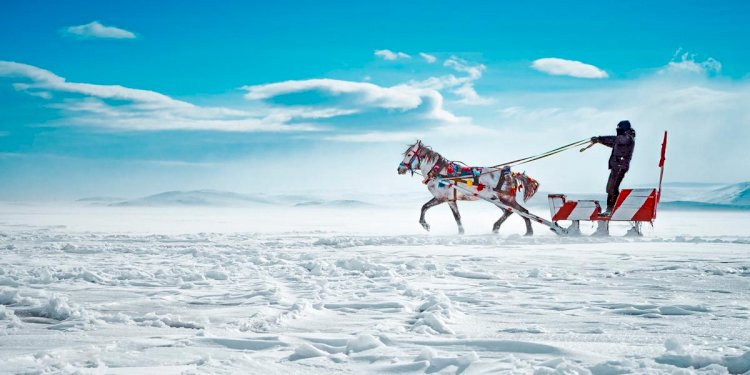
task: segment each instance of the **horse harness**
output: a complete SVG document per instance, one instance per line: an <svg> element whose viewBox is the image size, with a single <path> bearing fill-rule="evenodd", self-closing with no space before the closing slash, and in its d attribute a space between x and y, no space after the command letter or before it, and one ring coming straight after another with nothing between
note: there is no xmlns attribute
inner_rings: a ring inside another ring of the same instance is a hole
<svg viewBox="0 0 750 375"><path fill-rule="evenodd" d="M472 178L473 185L480 187L479 180L480 176L489 172L484 171L480 168L466 167L461 167L458 163L452 162L442 157L441 156L422 182L426 184L431 180L437 178L442 178L452 180ZM408 163L402 161L401 165L406 166L413 176L415 169L419 169L426 155L421 155L420 152L424 148L419 144L417 148L413 153ZM506 182L511 184L510 188L515 194L517 187L511 177L512 173L509 166L500 167L500 177L497 186L493 189L500 192ZM440 171L445 167L448 175L440 175ZM454 188L453 201L457 201L457 192ZM460 172L469 172L465 175ZM414 163L415 159L417 162L415 167ZM491 169L497 170L497 166Z"/></svg>

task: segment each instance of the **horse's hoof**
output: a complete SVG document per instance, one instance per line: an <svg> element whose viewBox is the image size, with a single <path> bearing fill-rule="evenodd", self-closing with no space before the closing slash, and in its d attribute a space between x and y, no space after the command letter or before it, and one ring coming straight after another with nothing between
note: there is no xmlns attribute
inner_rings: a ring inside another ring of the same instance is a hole
<svg viewBox="0 0 750 375"><path fill-rule="evenodd" d="M425 230L429 232L430 230L430 225L428 224L429 223L424 222L420 223Z"/></svg>
<svg viewBox="0 0 750 375"><path fill-rule="evenodd" d="M533 236L533 232L527 232L523 235L529 237Z"/></svg>
<svg viewBox="0 0 750 375"><path fill-rule="evenodd" d="M498 234L499 232L499 228L493 228L492 233L494 234Z"/></svg>
<svg viewBox="0 0 750 375"><path fill-rule="evenodd" d="M463 227L460 227L458 230L459 235L463 235L465 232Z"/></svg>

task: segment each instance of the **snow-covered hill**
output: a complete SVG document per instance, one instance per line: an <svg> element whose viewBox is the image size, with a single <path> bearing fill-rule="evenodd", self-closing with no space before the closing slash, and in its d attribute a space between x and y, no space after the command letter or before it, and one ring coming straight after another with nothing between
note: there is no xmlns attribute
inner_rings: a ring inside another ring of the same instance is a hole
<svg viewBox="0 0 750 375"><path fill-rule="evenodd" d="M750 206L750 182L744 182L740 183L729 185L710 191L708 194L706 202L709 203L713 203L733 205Z"/></svg>
<svg viewBox="0 0 750 375"><path fill-rule="evenodd" d="M120 202L126 200L123 198L118 197L100 196L96 196L94 197L87 197L76 200L77 202L81 202L95 204L106 204L114 202Z"/></svg>
<svg viewBox="0 0 750 375"><path fill-rule="evenodd" d="M662 200L661 208L684 209L699 209L703 210L720 209L746 210L750 209L750 181L726 185L708 184L687 184L665 185Z"/></svg>
<svg viewBox="0 0 750 375"><path fill-rule="evenodd" d="M301 202L294 205L297 207L320 207L343 208L366 207L373 206L372 204L365 202L357 200L340 200L322 201L317 200L313 201L309 201Z"/></svg>
<svg viewBox="0 0 750 375"><path fill-rule="evenodd" d="M114 203L111 205L118 206L242 206L262 204L268 204L269 200L249 195L231 192L214 190L197 190L195 191L172 191L160 193L137 199Z"/></svg>
<svg viewBox="0 0 750 375"><path fill-rule="evenodd" d="M196 207L244 207L262 205L268 205L306 207L351 208L376 206L374 204L359 200L351 199L323 199L315 195L295 194L281 194L277 195L261 194L246 194L226 191L212 190L195 190L191 191L170 191L129 200L119 198L99 197L82 198L76 201L96 206L107 205L121 207L173 207L177 206Z"/></svg>

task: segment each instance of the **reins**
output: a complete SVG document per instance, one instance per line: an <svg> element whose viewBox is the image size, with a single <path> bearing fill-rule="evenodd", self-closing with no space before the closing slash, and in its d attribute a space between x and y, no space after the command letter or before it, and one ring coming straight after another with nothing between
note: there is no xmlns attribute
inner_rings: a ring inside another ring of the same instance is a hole
<svg viewBox="0 0 750 375"><path fill-rule="evenodd" d="M491 173L503 169L528 163L552 156L559 153L591 143L589 146L580 149L581 153L593 145L589 137L542 153L511 161L483 168L482 172L476 176L479 176ZM418 154L422 147L421 144L414 153L408 164L401 162L406 165L412 174L416 173L421 176L423 174L411 166L416 157L418 161L417 169L421 166L422 158L426 157ZM453 177L443 176L439 176L440 178L450 180L463 179L467 176L459 176ZM459 163L465 166L467 165L462 162L452 161L455 163ZM446 159L441 156L438 154L441 159ZM429 173L428 175L423 177L430 177Z"/></svg>
<svg viewBox="0 0 750 375"><path fill-rule="evenodd" d="M498 164L485 168L479 175L488 174L503 169L528 163L552 156L559 153L575 148L576 148L591 142L590 138L586 138L542 153L511 161L504 163ZM580 150L581 152L585 151L588 147Z"/></svg>
<svg viewBox="0 0 750 375"><path fill-rule="evenodd" d="M589 138L586 138L554 149L547 151L543 153L519 159L504 163L494 165L488 168L493 168L508 167L520 165L545 158L568 150L574 148L578 147L591 142Z"/></svg>

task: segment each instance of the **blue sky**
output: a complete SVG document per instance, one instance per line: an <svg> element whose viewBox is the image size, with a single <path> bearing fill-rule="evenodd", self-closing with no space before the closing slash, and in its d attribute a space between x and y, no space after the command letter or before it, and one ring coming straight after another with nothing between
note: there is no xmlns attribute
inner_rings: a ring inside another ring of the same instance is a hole
<svg viewBox="0 0 750 375"><path fill-rule="evenodd" d="M248 192L264 190L267 172L298 175L309 189L331 189L325 181L336 180L335 189L363 192L420 189L419 184L394 174L403 147L419 137L447 156L480 165L513 159L589 136L609 133L620 119L629 118L640 133L635 161L625 184L652 184L661 130L672 131L668 177L676 181L730 182L750 179L746 149L749 144L748 80L750 27L745 19L750 10L748 2L551 2L520 3L423 1L333 2L91 2L13 1L4 3L0 19L0 177L0 194L7 199L66 199L89 195L133 196L173 189L213 188ZM526 167L550 191L596 191L606 178L606 149L593 149ZM297 183L274 187L279 190L300 189Z"/></svg>

